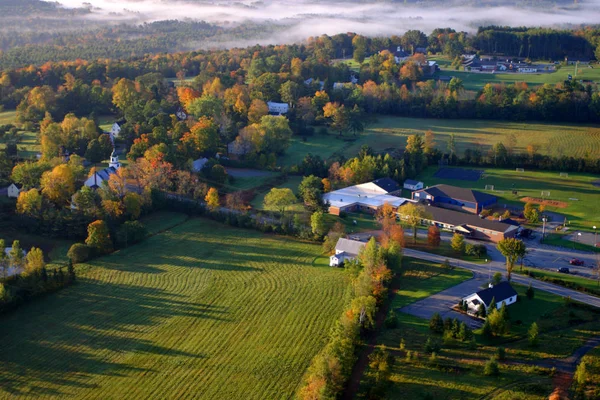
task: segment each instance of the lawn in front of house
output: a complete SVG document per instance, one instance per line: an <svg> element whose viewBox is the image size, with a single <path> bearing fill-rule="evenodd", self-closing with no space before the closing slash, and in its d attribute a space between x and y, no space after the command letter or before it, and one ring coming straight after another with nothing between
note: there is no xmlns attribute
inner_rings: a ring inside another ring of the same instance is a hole
<svg viewBox="0 0 600 400"><path fill-rule="evenodd" d="M440 398L479 399L493 392L497 395L506 395L504 386L519 382L518 386L511 389L512 398L531 400L544 400L551 390L550 378L526 367L520 366L501 366L500 376L484 376L483 371L485 362L495 351L495 347L478 345L474 348L457 340L453 340L442 346L442 350L437 355L437 361L431 363L430 356L425 349L425 344L430 336L442 343L442 337L430 333L428 320L397 312L399 324L396 328L384 329L380 332L377 342L378 347L384 345L395 357L390 378L390 386L385 394L385 399ZM446 270L437 264L420 260L404 258L405 272L400 279L400 288L393 297L392 309L412 303L459 283L469 278L471 273L460 269ZM358 398L367 398L368 387L374 372L368 369L361 381L361 391ZM406 358L407 351L411 352L412 357L409 362ZM405 350L400 350L400 344L403 339Z"/></svg>
<svg viewBox="0 0 600 400"><path fill-rule="evenodd" d="M449 288L473 277L472 272L461 268L445 268L438 263L407 257L403 257L403 271L400 286L396 291L393 300L391 308L397 309L428 297L434 294Z"/></svg>

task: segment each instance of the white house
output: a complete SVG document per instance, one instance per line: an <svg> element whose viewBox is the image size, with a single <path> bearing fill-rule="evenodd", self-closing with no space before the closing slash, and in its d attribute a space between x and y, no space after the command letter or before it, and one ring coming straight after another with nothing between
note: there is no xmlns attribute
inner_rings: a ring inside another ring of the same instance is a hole
<svg viewBox="0 0 600 400"><path fill-rule="evenodd" d="M115 173L121 166L119 159L114 150L113 149L110 159L109 167L99 171L97 171L88 178L84 183L85 186L92 188L99 188L102 184L102 182L107 181L111 175Z"/></svg>
<svg viewBox="0 0 600 400"><path fill-rule="evenodd" d="M394 53L393 51L395 62L399 64L409 59L411 55L409 53L405 52L403 48L401 46L397 46L396 50Z"/></svg>
<svg viewBox="0 0 600 400"><path fill-rule="evenodd" d="M22 186L12 183L7 189L7 196L10 198L18 198L22 188Z"/></svg>
<svg viewBox="0 0 600 400"><path fill-rule="evenodd" d="M119 137L120 131L121 133L121 128L118 123L115 122L112 126L110 132L111 136L115 137Z"/></svg>
<svg viewBox="0 0 600 400"><path fill-rule="evenodd" d="M423 189L424 185L424 183L419 181L416 181L411 179L407 179L404 181L403 188L406 189L411 190L411 191Z"/></svg>
<svg viewBox="0 0 600 400"><path fill-rule="evenodd" d="M209 158L203 158L193 161L192 166L192 171L195 172L200 172L204 167L209 160L207 159Z"/></svg>
<svg viewBox="0 0 600 400"><path fill-rule="evenodd" d="M512 287L509 282L504 281L495 286L490 284L488 288L475 293L463 298L467 305L469 313L476 313L480 305L483 303L487 313L493 299L496 303L497 310L498 308L499 310L504 302L507 306L513 304L517 301L517 292Z"/></svg>
<svg viewBox="0 0 600 400"><path fill-rule="evenodd" d="M289 105L286 103L267 102L268 107L269 111L270 114L281 115L286 114L289 110Z"/></svg>
<svg viewBox="0 0 600 400"><path fill-rule="evenodd" d="M365 247L366 243L350 239L340 238L336 245L335 254L330 257L330 266L341 266L345 261L355 259L358 255L361 249Z"/></svg>

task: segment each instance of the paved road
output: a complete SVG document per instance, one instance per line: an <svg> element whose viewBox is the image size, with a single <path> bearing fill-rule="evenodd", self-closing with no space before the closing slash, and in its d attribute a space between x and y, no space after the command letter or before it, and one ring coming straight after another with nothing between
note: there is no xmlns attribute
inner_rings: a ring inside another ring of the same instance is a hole
<svg viewBox="0 0 600 400"><path fill-rule="evenodd" d="M529 277L516 274L512 274L512 282L528 286L530 282L535 289L541 290L564 297L570 297L574 300L600 308L600 298L583 293L570 289L533 279ZM480 275L485 276L499 272L505 275L505 266L504 262L493 260L487 264L483 265L473 263L461 260L450 258L451 264L464 268ZM442 263L447 257L410 249L404 249L404 255L429 261ZM463 295L468 295L468 292Z"/></svg>
<svg viewBox="0 0 600 400"><path fill-rule="evenodd" d="M401 308L398 311L429 320L435 313L439 313L442 318L456 318L465 323L474 330L482 326L482 322L451 309L458 303L460 299L467 295L478 291L488 281L480 274L474 272L474 277L466 281L421 300Z"/></svg>

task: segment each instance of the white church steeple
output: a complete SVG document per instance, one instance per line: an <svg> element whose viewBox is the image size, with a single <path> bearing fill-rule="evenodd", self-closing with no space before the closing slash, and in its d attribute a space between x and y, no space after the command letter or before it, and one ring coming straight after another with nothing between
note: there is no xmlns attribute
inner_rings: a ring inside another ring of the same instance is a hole
<svg viewBox="0 0 600 400"><path fill-rule="evenodd" d="M119 157L116 154L115 150L113 148L113 152L111 153L109 167L111 167L115 169L119 169L121 165L119 161Z"/></svg>

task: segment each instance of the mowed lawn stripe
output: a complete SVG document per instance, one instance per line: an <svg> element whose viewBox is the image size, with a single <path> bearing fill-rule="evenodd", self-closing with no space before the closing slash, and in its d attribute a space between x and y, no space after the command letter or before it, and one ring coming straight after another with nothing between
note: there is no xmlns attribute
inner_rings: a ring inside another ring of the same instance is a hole
<svg viewBox="0 0 600 400"><path fill-rule="evenodd" d="M194 219L134 246L80 267L80 284L21 308L15 313L2 317L3 330L0 334L4 350L0 356L0 398L27 394L40 398L64 397L89 398L289 398L293 396L311 359L325 344L327 335L342 309L348 282L341 270L312 266L311 261L320 251L320 246L233 228L202 219Z"/></svg>

